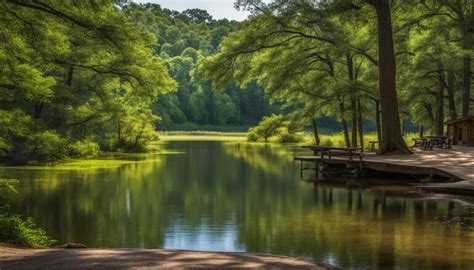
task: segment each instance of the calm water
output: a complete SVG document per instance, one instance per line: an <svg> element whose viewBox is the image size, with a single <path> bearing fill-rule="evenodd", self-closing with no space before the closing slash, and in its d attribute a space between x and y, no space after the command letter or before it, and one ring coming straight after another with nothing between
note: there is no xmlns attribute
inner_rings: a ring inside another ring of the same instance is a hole
<svg viewBox="0 0 474 270"><path fill-rule="evenodd" d="M61 243L75 242L94 247L158 248L223 251L242 251L288 255L316 259L347 268L359 268L474 269L474 231L472 227L473 214L466 211L462 201L446 198L437 200L422 198L415 192L376 188L352 188L310 184L299 180L299 166L292 163L292 149L279 146L272 147L220 142L170 142L163 144L163 148L182 153L153 156L134 164L125 165L120 168L76 171L2 170L1 175L21 180L17 188L19 194L11 198L11 207L26 216L32 216L40 226Z"/></svg>

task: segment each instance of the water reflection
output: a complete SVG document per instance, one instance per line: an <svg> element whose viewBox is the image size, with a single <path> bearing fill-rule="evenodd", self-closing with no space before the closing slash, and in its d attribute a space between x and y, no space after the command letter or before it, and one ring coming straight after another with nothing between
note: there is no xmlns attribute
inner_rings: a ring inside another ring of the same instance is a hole
<svg viewBox="0 0 474 270"><path fill-rule="evenodd" d="M345 267L362 268L442 268L465 269L474 267L474 233L467 224L472 224L473 212L461 215L464 208L461 201L444 199L430 200L406 188L369 187L351 184L336 185L322 182L314 184L299 181L299 167L292 164L293 149L288 147L212 142L171 142L164 147L171 151L182 151L186 154L155 156L151 161L125 165L119 168L89 171L34 171L2 170L2 175L20 179L19 195L11 198L12 207L25 215L31 216L61 243L78 242L95 247L138 247L261 252L319 259Z"/></svg>

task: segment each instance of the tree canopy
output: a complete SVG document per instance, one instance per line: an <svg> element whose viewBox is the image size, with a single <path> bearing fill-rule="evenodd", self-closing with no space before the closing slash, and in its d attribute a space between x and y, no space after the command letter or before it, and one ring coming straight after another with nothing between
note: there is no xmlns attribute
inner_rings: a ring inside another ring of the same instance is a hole
<svg viewBox="0 0 474 270"><path fill-rule="evenodd" d="M224 39L219 53L206 59L202 69L206 78L211 78L217 89L235 81L243 86L256 79L270 97L293 105L297 113L302 110L310 122L321 116L336 116L340 120L346 139L347 146L356 146L358 142L363 144L363 118L375 118L381 143L381 153L408 152L405 143L401 138L403 120L414 121L421 125L433 126L433 133L444 134L443 124L446 119L444 108L449 102L450 118L456 118L455 107L460 102L467 111L463 116L469 115L470 63L472 51L466 40L472 38L472 28L466 25L472 21L473 4L469 1L389 1L385 0L363 1L290 1L286 0L264 1L254 1L238 0L235 7L250 10L253 15L241 28ZM451 61L443 61L443 51L449 52ZM444 86L450 88L447 98L443 93ZM449 84L444 78L450 76ZM462 79L463 83L454 84Z"/></svg>
<svg viewBox="0 0 474 270"><path fill-rule="evenodd" d="M177 84L171 78L161 60L153 54L152 46L157 38L151 33L140 28L122 11L122 7L113 1L17 1L11 0L0 3L1 42L0 47L0 91L1 117L0 146L2 155L11 160L21 160L34 158L42 151L56 151L52 149L38 149L43 146L64 149L70 142L90 139L99 143L103 149L130 148L141 147L146 134L155 133L151 108L158 94L175 89Z"/></svg>
<svg viewBox="0 0 474 270"><path fill-rule="evenodd" d="M251 12L250 18L242 22L214 19L206 10L190 9L180 12L167 9L155 4L137 4L130 1L54 1L6 0L0 3L0 125L0 157L5 160L23 162L33 159L55 160L68 155L90 155L99 151L142 151L147 143L157 138L157 129L171 129L208 126L253 126L260 122L261 126L251 130L256 134L270 126L292 141L295 137L288 133L311 128L318 144L318 126L328 118L338 120L347 146L364 146L364 132L368 123L375 123L382 153L409 152L402 136L407 121L429 129L434 134L445 134L444 121L470 116L471 106L471 65L474 24L472 1L432 0L420 1L354 0L295 1L291 0L237 0L234 6Z"/></svg>

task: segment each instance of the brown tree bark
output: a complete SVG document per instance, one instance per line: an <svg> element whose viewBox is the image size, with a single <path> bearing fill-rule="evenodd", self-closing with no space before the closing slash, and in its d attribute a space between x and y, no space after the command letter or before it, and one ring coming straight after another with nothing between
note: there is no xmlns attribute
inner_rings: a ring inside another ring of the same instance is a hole
<svg viewBox="0 0 474 270"><path fill-rule="evenodd" d="M315 141L316 145L320 146L320 139L317 126L316 118L313 118L312 121L313 134Z"/></svg>
<svg viewBox="0 0 474 270"><path fill-rule="evenodd" d="M375 8L377 15L378 31L379 65L379 80L380 100L382 119L382 142L380 146L380 154L397 153L411 153L402 137L400 125L400 120L396 88L396 67L394 51L391 18L391 13L389 0L366 0Z"/></svg>
<svg viewBox="0 0 474 270"><path fill-rule="evenodd" d="M462 117L468 117L470 113L470 83L471 72L470 70L471 60L469 55L465 55L463 61L463 84L462 105Z"/></svg>
<svg viewBox="0 0 474 270"><path fill-rule="evenodd" d="M435 116L431 104L427 103L425 104L424 105L425 109L427 113L429 119L431 123L431 132L433 135L433 131L435 128Z"/></svg>
<svg viewBox="0 0 474 270"><path fill-rule="evenodd" d="M34 118L36 119L40 119L42 115L42 112L44 107L44 103L42 102L37 102L36 104L35 102L34 109Z"/></svg>
<svg viewBox="0 0 474 270"><path fill-rule="evenodd" d="M73 65L69 65L68 68L66 79L66 84L69 88L70 87L72 86L72 82L74 70L74 66Z"/></svg>
<svg viewBox="0 0 474 270"><path fill-rule="evenodd" d="M339 107L341 115L341 124L344 135L345 140L346 144L347 147L351 147L347 122L344 116L345 111L345 107L343 102L339 102Z"/></svg>
<svg viewBox="0 0 474 270"><path fill-rule="evenodd" d="M357 100L358 116L358 125L359 135L360 147L363 148L364 148L364 140L363 123L363 116L360 99Z"/></svg>
<svg viewBox="0 0 474 270"><path fill-rule="evenodd" d="M437 85L436 104L436 110L435 129L436 135L443 135L444 133L444 72L442 69L442 67L438 67L438 81Z"/></svg>
<svg viewBox="0 0 474 270"><path fill-rule="evenodd" d="M375 113L376 122L377 134L379 145L381 144L382 138L381 122L380 115L380 102L377 100L375 100L376 106L376 115Z"/></svg>
<svg viewBox="0 0 474 270"><path fill-rule="evenodd" d="M352 123L351 130L352 128L351 135L351 143L353 147L357 147L357 103L356 99L355 94L352 89L348 89L350 90L351 111ZM348 72L348 77L351 82L355 81L354 80L354 77L353 60L350 54L346 54L346 61Z"/></svg>
<svg viewBox="0 0 474 270"><path fill-rule="evenodd" d="M454 72L450 70L449 69L447 76L447 86L448 98L450 114L450 120L456 120L457 118L456 104L455 100L454 87Z"/></svg>

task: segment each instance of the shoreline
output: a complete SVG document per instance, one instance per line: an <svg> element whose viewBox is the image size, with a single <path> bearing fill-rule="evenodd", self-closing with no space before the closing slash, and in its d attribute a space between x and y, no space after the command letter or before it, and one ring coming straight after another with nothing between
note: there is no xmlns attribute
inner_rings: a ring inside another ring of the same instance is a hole
<svg viewBox="0 0 474 270"><path fill-rule="evenodd" d="M0 268L13 269L60 269L125 268L215 268L221 269L226 268L301 269L338 269L337 267L313 260L277 255L251 253L195 251L183 250L149 249L97 249L93 248L75 249L52 248L46 249L29 249L6 247L0 246Z"/></svg>

